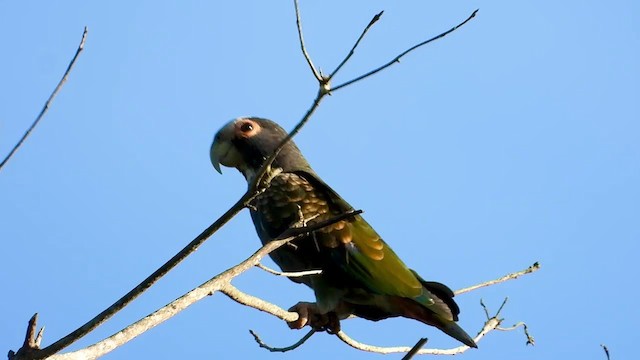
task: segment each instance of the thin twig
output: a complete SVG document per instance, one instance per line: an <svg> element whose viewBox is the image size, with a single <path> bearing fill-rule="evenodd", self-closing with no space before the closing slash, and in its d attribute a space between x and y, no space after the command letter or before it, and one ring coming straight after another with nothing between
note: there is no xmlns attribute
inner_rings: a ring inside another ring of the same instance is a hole
<svg viewBox="0 0 640 360"><path fill-rule="evenodd" d="M316 330L311 329L308 333L303 336L300 340L293 344L289 346L285 347L274 347L270 346L263 341L255 331L249 329L249 331L258 345L262 348L269 350L271 352L285 352L293 350L297 348L303 344L312 336L316 333Z"/></svg>
<svg viewBox="0 0 640 360"><path fill-rule="evenodd" d="M496 330L505 331L511 331L517 329L517 328L522 326L523 328L524 333L527 339L526 344L526 345L530 345L534 346L535 345L535 341L534 337L530 335L527 324L523 322L519 322L508 328L500 327L496 328Z"/></svg>
<svg viewBox="0 0 640 360"><path fill-rule="evenodd" d="M317 275L322 273L322 270L318 269L319 270L313 270L294 272L283 272L272 269L260 263L259 263L255 266L269 273L277 276L292 277L299 277L311 275Z"/></svg>
<svg viewBox="0 0 640 360"><path fill-rule="evenodd" d="M540 265L539 262L535 262L534 264L523 270L516 272L511 273L504 276L500 278L492 280L478 284L464 288L454 291L455 295L459 295L465 293L476 290L480 288L489 286L504 282L518 278L518 277L532 273L540 269Z"/></svg>
<svg viewBox="0 0 640 360"><path fill-rule="evenodd" d="M54 99L65 83L80 54L84 49L88 29L85 25L80 43L76 51L63 76L45 103L41 111L32 124L27 130L22 137L0 164L0 171L7 162L21 146L46 113Z"/></svg>
<svg viewBox="0 0 640 360"><path fill-rule="evenodd" d="M411 349L401 360L409 360L413 358L423 346L427 343L428 339L426 338L422 338L418 340L418 341Z"/></svg>
<svg viewBox="0 0 640 360"><path fill-rule="evenodd" d="M450 29L432 38L415 45L401 53L387 63L375 69L355 78L337 86L331 89L332 93L336 91L375 74L389 67L397 62L404 56L416 49L432 42L439 39L444 37L464 25L474 17L478 11L477 9L466 19L462 22Z"/></svg>
<svg viewBox="0 0 640 360"><path fill-rule="evenodd" d="M487 307L484 303L482 297L480 300L480 304L484 311L485 315L488 321L491 317L489 314L489 311Z"/></svg>
<svg viewBox="0 0 640 360"><path fill-rule="evenodd" d="M308 64L313 74L317 81L321 83L323 82L323 78L314 65L307 51L305 46L302 28L301 23L298 0L294 0L294 4L296 19L297 30L299 38L300 47L304 57Z"/></svg>
<svg viewBox="0 0 640 360"><path fill-rule="evenodd" d="M36 348L40 348L45 328L45 326L42 326L38 332L36 338L35 337L35 342L34 344Z"/></svg>
<svg viewBox="0 0 640 360"><path fill-rule="evenodd" d="M329 76L328 79L330 81L348 61L354 53L357 47L368 31L381 17L384 11L381 11L372 18L359 37L347 55L343 60Z"/></svg>

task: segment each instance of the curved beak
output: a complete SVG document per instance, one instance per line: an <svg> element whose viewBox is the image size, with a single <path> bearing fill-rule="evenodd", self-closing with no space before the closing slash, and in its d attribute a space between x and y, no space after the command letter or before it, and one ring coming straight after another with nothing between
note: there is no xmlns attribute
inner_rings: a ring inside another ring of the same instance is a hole
<svg viewBox="0 0 640 360"><path fill-rule="evenodd" d="M216 138L212 144L210 151L210 156L211 162L213 166L218 173L222 174L220 163L221 159L224 159L226 154L229 152L231 145L230 141L223 141L225 140L220 141L216 135Z"/></svg>
<svg viewBox="0 0 640 360"><path fill-rule="evenodd" d="M233 143L234 133L234 123L230 122L221 129L218 132L215 136L210 151L210 158L213 166L217 172L222 173L221 169L221 165L228 167L233 167L237 168L241 167L243 160L242 156Z"/></svg>

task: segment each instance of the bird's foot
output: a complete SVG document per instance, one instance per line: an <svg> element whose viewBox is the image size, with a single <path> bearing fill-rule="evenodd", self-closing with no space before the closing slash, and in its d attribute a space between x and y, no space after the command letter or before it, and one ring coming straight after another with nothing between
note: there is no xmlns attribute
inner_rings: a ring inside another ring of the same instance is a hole
<svg viewBox="0 0 640 360"><path fill-rule="evenodd" d="M300 329L307 325L317 331L326 331L331 334L337 334L340 330L340 322L336 312L320 313L318 306L314 303L304 302L300 302L289 309L289 311L296 312L299 316L297 320L287 323L291 329Z"/></svg>

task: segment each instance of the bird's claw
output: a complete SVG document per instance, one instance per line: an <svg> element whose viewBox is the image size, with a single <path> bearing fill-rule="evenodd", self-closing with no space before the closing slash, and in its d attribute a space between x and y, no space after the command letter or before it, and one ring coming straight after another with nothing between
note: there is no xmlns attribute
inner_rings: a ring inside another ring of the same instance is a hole
<svg viewBox="0 0 640 360"><path fill-rule="evenodd" d="M307 325L308 325L313 329L317 331L326 331L330 334L337 334L340 330L340 322L336 312L331 312L322 314L315 303L304 302L300 302L289 309L289 311L296 312L299 316L297 320L288 322L288 326L292 329L300 329Z"/></svg>

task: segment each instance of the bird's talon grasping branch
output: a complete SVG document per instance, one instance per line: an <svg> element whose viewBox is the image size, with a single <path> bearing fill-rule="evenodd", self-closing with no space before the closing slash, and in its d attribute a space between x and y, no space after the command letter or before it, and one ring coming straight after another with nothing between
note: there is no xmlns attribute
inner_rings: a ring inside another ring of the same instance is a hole
<svg viewBox="0 0 640 360"><path fill-rule="evenodd" d="M288 310L297 313L299 317L294 321L288 322L288 326L292 329L301 329L307 325L317 332L325 331L331 334L336 334L341 330L339 318L335 312L330 312L325 314L321 313L315 303L305 302L299 302Z"/></svg>
<svg viewBox="0 0 640 360"><path fill-rule="evenodd" d="M309 320L309 315L310 311L309 310L313 307L315 307L315 304L306 302L300 302L295 305L289 309L290 312L294 312L298 314L298 319L294 321L287 322L288 326L292 329L301 329L308 324Z"/></svg>

